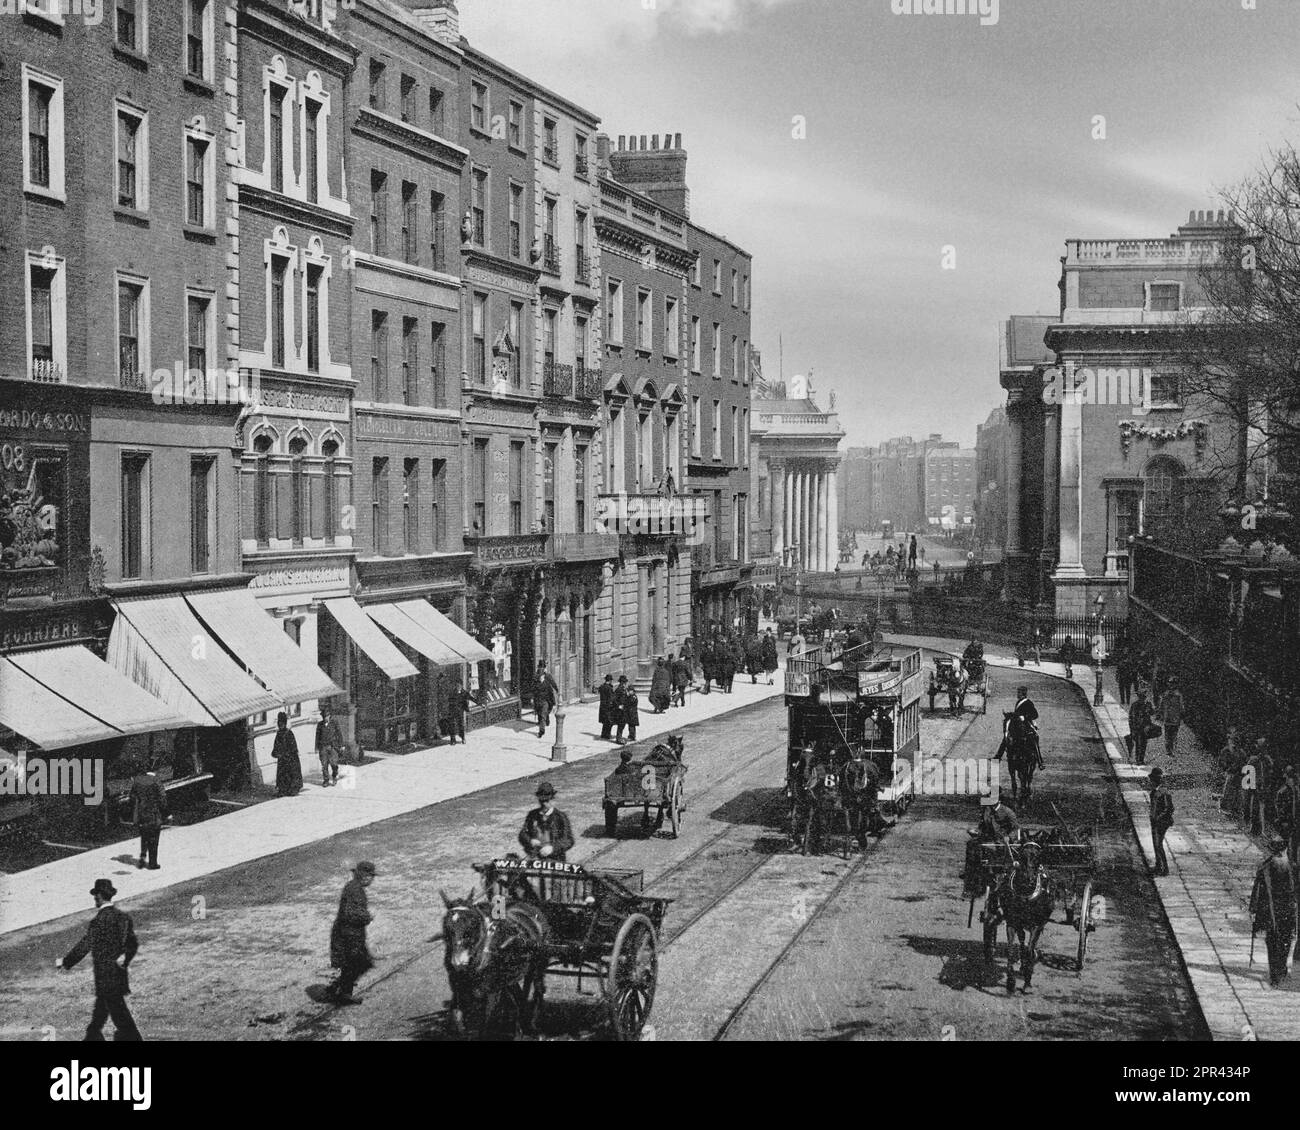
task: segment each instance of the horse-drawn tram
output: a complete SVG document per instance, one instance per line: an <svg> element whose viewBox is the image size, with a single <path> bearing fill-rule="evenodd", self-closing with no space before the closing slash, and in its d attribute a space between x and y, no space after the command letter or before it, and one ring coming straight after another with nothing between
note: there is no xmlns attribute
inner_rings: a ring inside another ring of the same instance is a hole
<svg viewBox="0 0 1300 1130"><path fill-rule="evenodd" d="M787 792L791 839L806 852L818 849L827 834L842 834L845 853L883 826L883 814L902 816L916 795L912 773L896 773L897 761L911 761L920 749L920 704L924 688L920 649L867 644L841 652L825 647L788 659L785 694L788 716Z"/></svg>
<svg viewBox="0 0 1300 1130"><path fill-rule="evenodd" d="M671 899L643 895L644 872L628 870L590 870L576 864L510 856L474 866L486 886L486 898L448 901L443 924L445 963L452 989L453 1016L470 1037L508 1039L535 1027L542 1007L547 975L574 978L579 992L598 996L616 1040L637 1041L649 1016L656 992L660 927Z"/></svg>

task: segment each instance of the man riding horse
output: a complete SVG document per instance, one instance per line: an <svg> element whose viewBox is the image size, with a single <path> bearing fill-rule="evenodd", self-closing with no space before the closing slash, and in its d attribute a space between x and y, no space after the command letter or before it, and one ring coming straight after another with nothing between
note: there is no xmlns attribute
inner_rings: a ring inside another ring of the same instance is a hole
<svg viewBox="0 0 1300 1130"><path fill-rule="evenodd" d="M1008 756L1008 762L1012 775L1013 799L1022 796L1028 800L1035 771L1044 767L1036 722L1039 716L1036 706L1030 698L1027 686L1020 686L1017 691L1017 700L1011 712L1004 712L1004 736L995 756L999 761L1005 752Z"/></svg>

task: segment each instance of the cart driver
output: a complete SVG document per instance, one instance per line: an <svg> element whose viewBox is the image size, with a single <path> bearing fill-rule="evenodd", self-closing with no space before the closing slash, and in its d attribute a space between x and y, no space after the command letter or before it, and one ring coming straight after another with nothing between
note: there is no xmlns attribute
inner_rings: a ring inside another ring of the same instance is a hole
<svg viewBox="0 0 1300 1130"><path fill-rule="evenodd" d="M555 787L549 781L543 780L535 791L539 806L528 812L518 838L529 859L547 859L561 862L565 861L567 851L573 847L575 842L569 817L554 805Z"/></svg>
<svg viewBox="0 0 1300 1130"><path fill-rule="evenodd" d="M1021 842L1022 834L1018 819L1013 809L1005 803L1005 797L1000 793L996 804L986 809L982 818L982 830L988 840L996 841L1004 846Z"/></svg>

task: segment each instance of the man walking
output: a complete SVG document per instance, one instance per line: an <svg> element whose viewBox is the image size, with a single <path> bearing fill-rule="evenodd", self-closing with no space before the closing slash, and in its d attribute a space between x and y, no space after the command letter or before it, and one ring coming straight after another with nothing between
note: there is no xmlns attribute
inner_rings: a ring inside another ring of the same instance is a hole
<svg viewBox="0 0 1300 1130"><path fill-rule="evenodd" d="M572 849L575 842L570 821L566 814L554 806L556 788L548 781L543 779L536 791L538 806L528 812L518 838L529 859L547 859L562 862L566 860L567 851Z"/></svg>
<svg viewBox="0 0 1300 1130"><path fill-rule="evenodd" d="M1159 876L1168 876L1169 870L1164 845L1165 836L1172 826L1174 815L1174 805L1172 797L1167 788L1163 783L1163 770L1156 766L1150 773L1150 816L1155 864L1154 875Z"/></svg>
<svg viewBox="0 0 1300 1130"><path fill-rule="evenodd" d="M1256 740L1254 749L1244 768L1242 786L1243 808L1243 819L1248 822L1252 835L1263 835L1265 821L1265 804L1272 776L1272 761L1267 752L1267 740L1261 737Z"/></svg>
<svg viewBox="0 0 1300 1130"><path fill-rule="evenodd" d="M538 664L533 693L534 704L539 724L538 738L544 738L551 714L555 706L558 694L558 687L546 669L546 665L543 661Z"/></svg>
<svg viewBox="0 0 1300 1130"><path fill-rule="evenodd" d="M1134 679L1133 661L1126 645L1121 651L1116 664L1116 676L1118 687L1120 705L1127 706L1131 704L1132 691Z"/></svg>
<svg viewBox="0 0 1300 1130"><path fill-rule="evenodd" d="M167 818L167 805L165 792L155 770L150 768L136 776L132 784L131 799L134 809L134 818L140 834L140 850L137 868L159 869L158 850L162 825Z"/></svg>
<svg viewBox="0 0 1300 1130"><path fill-rule="evenodd" d="M612 674L606 674L603 681L597 689L599 697L598 720L601 726L600 740L608 741L612 740L611 728L615 720L615 711L614 700L615 690Z"/></svg>
<svg viewBox="0 0 1300 1130"><path fill-rule="evenodd" d="M339 970L337 980L325 990L327 998L336 1004L353 1005L362 1003L362 998L352 995L357 979L375 965L367 944L366 929L373 918L368 909L366 890L377 873L374 863L361 860L353 870L353 877L344 886L330 938L331 966Z"/></svg>
<svg viewBox="0 0 1300 1130"><path fill-rule="evenodd" d="M1131 739L1134 764L1144 766L1149 736L1149 729L1152 724L1152 712L1145 687L1139 687L1136 699L1129 707L1129 735Z"/></svg>
<svg viewBox="0 0 1300 1130"><path fill-rule="evenodd" d="M322 772L322 786L328 787L337 783L342 737L339 727L328 706L322 705L315 735L315 745Z"/></svg>
<svg viewBox="0 0 1300 1130"><path fill-rule="evenodd" d="M613 698L614 706L613 721L616 728L616 735L614 740L620 745L624 743L624 732L627 721L626 701L630 688L626 675L620 675L615 689Z"/></svg>
<svg viewBox="0 0 1300 1130"><path fill-rule="evenodd" d="M90 893L99 911L91 921L84 936L64 958L55 962L57 967L71 971L88 953L92 956L95 996L91 1019L86 1030L86 1040L102 1042L104 1022L111 1017L115 1028L114 1041L135 1042L143 1039L123 998L130 993L128 969L138 950L132 919L110 904L117 892L109 879L96 879Z"/></svg>
<svg viewBox="0 0 1300 1130"><path fill-rule="evenodd" d="M1300 814L1300 791L1297 787L1297 778L1295 766L1288 764L1283 771L1283 781L1274 798L1271 808L1271 818L1273 826L1280 837L1286 842L1290 861L1294 867L1297 858L1298 818Z"/></svg>
<svg viewBox="0 0 1300 1130"><path fill-rule="evenodd" d="M1164 729L1164 740L1167 753L1170 759L1175 759L1177 737L1182 722L1185 703L1176 677L1171 675L1168 681L1168 688L1161 703L1161 713Z"/></svg>
<svg viewBox="0 0 1300 1130"><path fill-rule="evenodd" d="M1269 853L1257 870L1250 901L1252 920L1252 937L1262 930L1265 934L1269 965L1270 983L1276 987L1288 975L1287 962L1296 925L1295 890L1291 868L1285 854L1286 842L1278 836L1269 842Z"/></svg>
<svg viewBox="0 0 1300 1130"><path fill-rule="evenodd" d="M462 745L466 743L466 721L468 713L471 707L476 704L474 697L466 687L460 685L452 694L450 706L449 729L450 744L455 744L458 737Z"/></svg>

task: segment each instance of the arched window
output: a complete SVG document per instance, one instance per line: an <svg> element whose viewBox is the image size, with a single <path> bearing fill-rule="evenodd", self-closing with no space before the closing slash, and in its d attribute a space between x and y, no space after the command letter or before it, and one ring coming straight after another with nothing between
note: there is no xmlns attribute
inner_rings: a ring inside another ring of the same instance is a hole
<svg viewBox="0 0 1300 1130"><path fill-rule="evenodd" d="M1144 473L1143 532L1163 540L1177 532L1177 524L1183 519L1185 490L1183 481L1184 473L1182 465L1170 457L1158 457L1149 463Z"/></svg>
<svg viewBox="0 0 1300 1130"><path fill-rule="evenodd" d="M299 546L303 543L307 522L307 506L304 460L307 450L307 441L301 437L294 437L289 444L289 453L292 459L291 470L291 505L292 541Z"/></svg>
<svg viewBox="0 0 1300 1130"><path fill-rule="evenodd" d="M274 442L271 436L261 433L253 440L253 449L256 457L254 491L254 528L256 540L260 546L269 544L271 527L271 512L272 504L269 461Z"/></svg>
<svg viewBox="0 0 1300 1130"><path fill-rule="evenodd" d="M339 445L336 440L328 439L321 443L321 453L325 461L323 471L323 514L324 526L323 533L326 541L332 543L336 532L336 517L337 503L335 485L335 461L339 452Z"/></svg>

